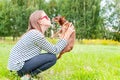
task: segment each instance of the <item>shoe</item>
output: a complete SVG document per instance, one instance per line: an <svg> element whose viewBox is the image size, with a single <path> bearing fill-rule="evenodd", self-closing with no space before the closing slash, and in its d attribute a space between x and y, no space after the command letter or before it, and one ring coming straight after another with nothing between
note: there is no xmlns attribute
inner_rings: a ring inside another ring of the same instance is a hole
<svg viewBox="0 0 120 80"><path fill-rule="evenodd" d="M32 78L29 80L37 80L39 79Z"/></svg>
<svg viewBox="0 0 120 80"><path fill-rule="evenodd" d="M21 80L32 80L31 77L26 76L28 75L23 75L25 76L21 77Z"/></svg>

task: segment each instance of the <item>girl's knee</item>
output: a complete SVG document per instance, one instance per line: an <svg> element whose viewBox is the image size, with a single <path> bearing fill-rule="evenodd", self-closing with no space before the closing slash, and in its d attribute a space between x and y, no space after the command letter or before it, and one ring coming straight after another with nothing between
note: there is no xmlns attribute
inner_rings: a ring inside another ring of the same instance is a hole
<svg viewBox="0 0 120 80"><path fill-rule="evenodd" d="M55 61L56 63L57 58L55 54L51 53L49 53L50 55L49 56L51 61Z"/></svg>

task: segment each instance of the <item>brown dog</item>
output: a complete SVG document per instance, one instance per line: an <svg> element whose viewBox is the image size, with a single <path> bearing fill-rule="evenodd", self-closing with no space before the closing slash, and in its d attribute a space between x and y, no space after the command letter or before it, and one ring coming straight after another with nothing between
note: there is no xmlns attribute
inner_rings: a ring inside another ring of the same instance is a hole
<svg viewBox="0 0 120 80"><path fill-rule="evenodd" d="M59 36L57 35L59 34L63 34L64 35L69 26L73 26L72 23L71 23L65 19L65 18L61 16L56 16L58 17L53 18L53 21L58 23L61 27L62 28L51 37ZM67 46L63 49L57 58L59 59L65 52L68 52L72 50L74 45L75 39L75 35L76 37L75 32L73 32L70 36L70 38L69 38Z"/></svg>

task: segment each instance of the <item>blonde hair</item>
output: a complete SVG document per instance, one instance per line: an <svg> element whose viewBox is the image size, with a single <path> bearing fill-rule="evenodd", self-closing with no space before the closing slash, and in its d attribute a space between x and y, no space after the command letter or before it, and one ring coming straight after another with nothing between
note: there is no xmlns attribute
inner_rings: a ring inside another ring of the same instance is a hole
<svg viewBox="0 0 120 80"><path fill-rule="evenodd" d="M40 31L41 32L42 32L41 29L40 25L36 22L38 22L38 18L39 20L42 16L42 13L46 13L42 10L37 10L31 14L29 18L28 26L28 30L26 31L28 31L32 29L36 29Z"/></svg>

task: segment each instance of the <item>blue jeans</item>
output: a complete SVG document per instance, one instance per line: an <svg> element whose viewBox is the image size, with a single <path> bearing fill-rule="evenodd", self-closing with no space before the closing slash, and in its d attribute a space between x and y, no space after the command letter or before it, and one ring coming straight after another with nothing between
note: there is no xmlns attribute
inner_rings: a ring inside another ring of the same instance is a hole
<svg viewBox="0 0 120 80"><path fill-rule="evenodd" d="M49 53L43 53L45 54L41 54L32 58L32 59L26 61L22 69L18 71L17 72L20 77L21 77L26 74L30 74L30 75L34 76L43 71L51 67L55 64L57 59L55 54Z"/></svg>

